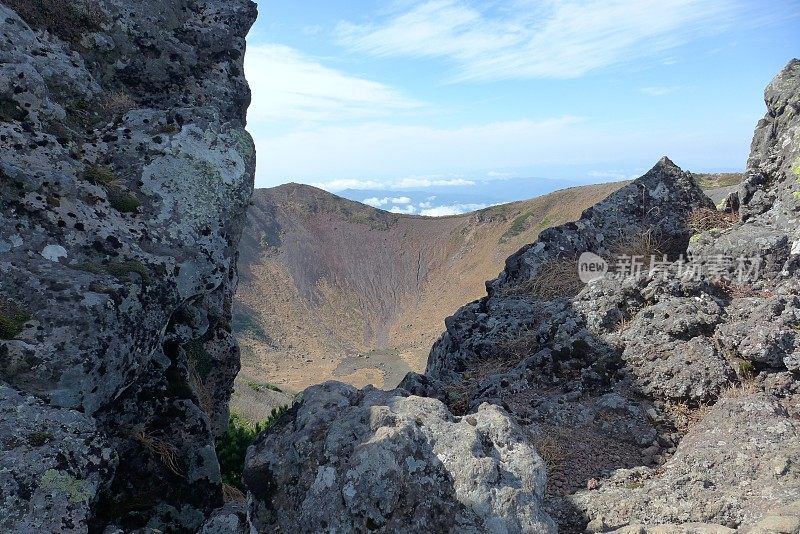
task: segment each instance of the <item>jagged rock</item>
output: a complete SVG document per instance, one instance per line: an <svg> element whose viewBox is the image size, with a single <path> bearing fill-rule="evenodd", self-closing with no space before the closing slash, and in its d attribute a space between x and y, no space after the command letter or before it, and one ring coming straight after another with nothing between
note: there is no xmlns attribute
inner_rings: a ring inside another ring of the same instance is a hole
<svg viewBox="0 0 800 534"><path fill-rule="evenodd" d="M555 532L555 526L540 507L545 484L544 463L519 429L500 408L486 404L466 418L454 417L439 400L410 396L403 389L386 392L369 387L361 391L340 383L330 382L305 390L303 398L248 450L245 479L250 495L250 520L257 531L316 532L399 532Z"/></svg>
<svg viewBox="0 0 800 534"><path fill-rule="evenodd" d="M666 299L639 312L621 336L625 343L623 358L638 390L649 397L681 401L702 402L715 398L724 386L735 379L735 374L727 361L719 352L710 338L717 324L721 322L722 308L708 293L699 297Z"/></svg>
<svg viewBox="0 0 800 534"><path fill-rule="evenodd" d="M575 260L583 252L593 252L602 256L611 256L625 246L628 239L654 231L664 253L683 252L691 234L686 224L687 214L698 208L714 208L713 202L705 196L694 180L691 174L683 171L665 156L650 171L630 184L612 194L605 200L585 211L579 221L543 231L535 244L525 247L507 260L505 269L497 279L487 284L490 295L508 285L533 279L546 262L554 259L574 256Z"/></svg>
<svg viewBox="0 0 800 534"><path fill-rule="evenodd" d="M634 523L655 524L713 523L734 529L743 524L755 524L772 508L790 504L797 500L800 492L800 425L779 401L763 393L723 399L682 439L675 454L657 473L651 470L619 471L596 491L578 493L572 500L594 522L612 528Z"/></svg>
<svg viewBox="0 0 800 534"><path fill-rule="evenodd" d="M213 440L226 428L230 391L239 366L238 348L230 333L231 298L236 284L236 250L253 185L255 150L244 128L249 94L242 67L246 33L256 16L255 4L248 0L190 2L153 0L95 0L87 12L68 2L57 2L61 10L57 25L46 14L50 1L6 0L0 7L0 205L0 320L14 319L0 336L0 378L23 395L41 399L41 410L80 411L87 435L98 434L120 460L98 475L77 481L93 486L75 530L100 530L112 523L121 528L196 529L211 511L222 504L221 480ZM58 449L44 447L42 465L56 461ZM19 521L35 521L35 509Z"/></svg>
<svg viewBox="0 0 800 534"><path fill-rule="evenodd" d="M484 401L502 405L554 458L549 479L564 482L548 489L545 507L565 532L582 532L586 525L598 532L624 527L626 532L712 532L756 524L768 507L799 499L800 490L789 465L794 465L796 424L779 402L795 404L800 386L800 319L797 300L800 293L800 142L800 61L794 59L772 82L765 93L769 111L758 127L748 167L748 177L736 197L742 219L690 237L686 222L693 209L713 209L690 179L668 160L585 213L579 222L542 232L539 240L508 259L505 271L487 285L488 297L467 305L446 321L447 330L432 349L425 378L408 376L404 384L418 393L439 398L459 413L469 413ZM646 235L644 246L670 254L661 270L593 281L583 288L562 282L571 275L578 255L590 251L601 256L638 249L620 237ZM724 400L694 428L704 406L714 404L736 384L751 380L746 387L780 396L784 401L756 396L750 401ZM610 395L628 409L599 417L592 416L595 406ZM695 274L673 260L679 252L706 270ZM741 260L759 259L758 267L738 277ZM793 458L777 467L767 465L770 455L788 456ZM576 434L597 445L587 451L569 437ZM601 490L584 492L571 501L568 495L587 485ZM547 279L549 267L558 262L566 263L563 269ZM541 291L540 279L549 280L559 291ZM589 463L592 452L603 460ZM652 467L668 460L662 471Z"/></svg>
<svg viewBox="0 0 800 534"><path fill-rule="evenodd" d="M247 504L244 502L233 502L216 511L204 524L199 534L250 534L250 525L247 518Z"/></svg>
<svg viewBox="0 0 800 534"><path fill-rule="evenodd" d="M92 419L76 411L48 406L35 397L22 395L10 386L0 382L0 532L48 532L85 531L92 513L90 506L107 483L117 464L117 458L114 450L98 431Z"/></svg>

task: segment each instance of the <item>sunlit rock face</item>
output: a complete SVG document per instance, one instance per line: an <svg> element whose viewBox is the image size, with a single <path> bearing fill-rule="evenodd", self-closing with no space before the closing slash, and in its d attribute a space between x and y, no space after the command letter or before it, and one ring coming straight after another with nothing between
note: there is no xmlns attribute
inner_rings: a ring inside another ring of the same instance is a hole
<svg viewBox="0 0 800 534"><path fill-rule="evenodd" d="M0 426L3 467L0 477L0 530L80 531L115 524L123 528L195 529L222 500L219 470L213 436L225 430L232 381L239 368L238 348L230 332L230 305L236 282L236 251L253 185L255 151L244 124L250 94L242 69L246 34L257 14L250 0L207 1L161 0L94 0L79 2L10 0L0 4L0 338L0 406L4 413L16 404L18 425Z"/></svg>

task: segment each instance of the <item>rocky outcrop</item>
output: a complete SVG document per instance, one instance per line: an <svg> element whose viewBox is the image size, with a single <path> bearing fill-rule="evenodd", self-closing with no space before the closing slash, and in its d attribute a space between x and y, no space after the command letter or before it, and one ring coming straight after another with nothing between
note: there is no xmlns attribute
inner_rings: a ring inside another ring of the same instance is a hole
<svg viewBox="0 0 800 534"><path fill-rule="evenodd" d="M463 308L446 321L447 331L431 351L426 376L409 375L400 386L414 393L439 398L457 414L468 414L487 401L504 407L549 461L546 509L564 532L606 532L766 532L771 524L793 524L797 517L788 511L800 497L795 449L800 360L800 224L800 119L800 61L792 61L766 89L767 114L757 127L745 183L727 205L740 208L738 220L716 212L688 175L664 158L651 171L585 213L578 222L542 232L541 239L510 258L502 275L487 284L488 296ZM577 278L578 260L585 251L617 271L584 285ZM631 258L639 257L640 269L632 268Z"/></svg>
<svg viewBox="0 0 800 534"><path fill-rule="evenodd" d="M256 530L377 532L412 531L537 532L552 529L551 517L562 532L699 533L796 532L800 528L797 436L800 335L797 219L800 206L797 177L798 61L792 61L767 89L768 116L759 124L744 187L727 201L728 213L719 213L690 176L664 157L651 171L585 212L579 221L544 231L539 240L510 257L501 276L487 284L488 296L463 308L446 321L447 331L431 350L426 375L409 374L395 392L360 391L332 383L309 389L304 398L249 450L246 475L250 496L250 519ZM543 471L540 456L547 468L547 486L542 504ZM535 463L520 470L526 457ZM739 205L740 217L730 215Z"/></svg>
<svg viewBox="0 0 800 534"><path fill-rule="evenodd" d="M0 6L0 274L0 376L3 406L18 404L17 427L0 429L3 469L0 484L0 530L86 531L114 524L124 528L145 527L178 531L195 529L223 499L213 437L225 429L232 382L239 368L238 348L230 332L230 304L236 281L236 250L253 183L255 157L252 143L244 128L249 93L242 69L246 32L256 17L255 5L248 0L187 2L154 0L73 2L5 0Z"/></svg>
<svg viewBox="0 0 800 534"><path fill-rule="evenodd" d="M555 526L542 510L541 501L545 484L544 463L524 435L499 407L485 404L469 417L454 417L439 400L410 396L402 390L387 392L368 387L361 391L344 384L329 382L305 390L302 401L271 430L262 436L248 451L245 476L251 497L250 521L258 532L509 532L555 532Z"/></svg>
<svg viewBox="0 0 800 534"><path fill-rule="evenodd" d="M764 393L727 398L716 404L710 411L682 440L673 457L656 471L648 468L618 471L597 489L580 493L573 498L581 509L585 509L593 531L603 531L630 524L656 524L707 523L732 528L756 524L768 510L775 509L798 500L800 487L800 472L796 469L800 458L800 422L796 418L799 413L789 411L783 403Z"/></svg>

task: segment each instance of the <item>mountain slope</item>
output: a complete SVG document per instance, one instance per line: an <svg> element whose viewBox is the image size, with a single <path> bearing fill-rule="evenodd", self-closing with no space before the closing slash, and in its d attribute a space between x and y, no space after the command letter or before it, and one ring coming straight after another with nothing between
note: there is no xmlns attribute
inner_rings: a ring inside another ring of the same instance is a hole
<svg viewBox="0 0 800 534"><path fill-rule="evenodd" d="M243 347L241 384L270 380L293 391L332 377L358 385L394 386L408 370L423 370L430 347L442 329L443 321L464 303L484 295L484 281L495 276L502 269L505 258L525 244L533 241L542 229L579 218L581 211L601 200L624 184L607 184L566 189L536 199L499 206L464 215L436 218L391 214L308 186L292 184L256 191L248 216L248 223L240 250L241 281L234 314L234 327Z"/></svg>

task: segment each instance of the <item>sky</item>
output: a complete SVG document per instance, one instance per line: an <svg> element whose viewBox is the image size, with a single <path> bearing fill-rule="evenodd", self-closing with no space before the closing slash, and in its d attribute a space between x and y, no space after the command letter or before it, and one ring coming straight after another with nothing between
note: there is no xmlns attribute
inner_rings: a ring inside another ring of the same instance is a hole
<svg viewBox="0 0 800 534"><path fill-rule="evenodd" d="M791 58L800 56L800 0L303 0L259 0L259 18L249 36L245 65L253 96L247 123L258 149L257 188L289 182L306 183L393 211L431 215L452 214L577 183L593 183L626 179L644 174L663 154L692 172L743 170L755 124L764 113L763 88Z"/></svg>

